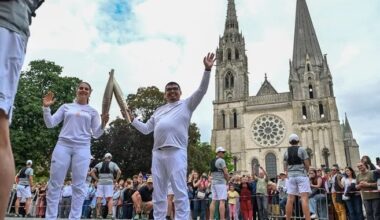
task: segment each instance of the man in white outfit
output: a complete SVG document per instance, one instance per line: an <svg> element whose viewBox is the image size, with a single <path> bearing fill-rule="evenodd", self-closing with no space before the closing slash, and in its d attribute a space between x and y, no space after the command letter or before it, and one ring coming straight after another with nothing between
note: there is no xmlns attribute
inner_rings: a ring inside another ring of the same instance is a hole
<svg viewBox="0 0 380 220"><path fill-rule="evenodd" d="M184 100L180 100L181 92L180 86L174 82L169 82L165 87L165 98L167 103L157 109L148 121L144 123L136 119L128 112L131 118L133 126L138 130L144 134L148 134L154 131L154 141L152 161L152 171L154 188L153 195L153 199L154 219L165 219L167 208L168 181L170 181L175 197L175 219L189 219L190 215L190 207L187 192L186 175L187 177L187 159L188 131L191 117L193 112L201 101L207 90L209 82L211 69L215 61L213 52L208 54L203 61L205 69L200 86L190 97Z"/></svg>

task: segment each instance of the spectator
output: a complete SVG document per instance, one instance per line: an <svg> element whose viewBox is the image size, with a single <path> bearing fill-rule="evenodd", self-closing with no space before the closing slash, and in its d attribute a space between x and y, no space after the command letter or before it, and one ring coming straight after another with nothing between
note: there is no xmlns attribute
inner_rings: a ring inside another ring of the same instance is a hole
<svg viewBox="0 0 380 220"><path fill-rule="evenodd" d="M324 189L322 177L320 177L317 173L316 169L310 167L309 171L309 175L311 190L312 191L310 195L309 194L309 199L310 213L312 213L311 218L315 218L318 216L319 218L326 219L327 217L327 207L325 190Z"/></svg>
<svg viewBox="0 0 380 220"><path fill-rule="evenodd" d="M235 189L234 185L232 184L229 185L228 197L229 211L230 219L233 220L237 220L239 219L238 214L239 210L236 209L236 204L238 197L239 199L239 194Z"/></svg>
<svg viewBox="0 0 380 220"><path fill-rule="evenodd" d="M36 204L37 208L36 209L36 217L41 218L45 218L46 204L46 187L47 187L46 183L43 183L39 189L38 192L38 196Z"/></svg>
<svg viewBox="0 0 380 220"><path fill-rule="evenodd" d="M71 181L68 179L67 178L63 187L62 186L61 196L61 200L59 204L60 208L60 215L59 213L60 218L68 218L70 213L72 196L72 188Z"/></svg>
<svg viewBox="0 0 380 220"><path fill-rule="evenodd" d="M360 190L363 201L365 207L367 218L367 220L376 220L380 219L380 193L377 189L376 174L377 171L369 170L365 164L366 163L360 162L357 166L359 170L359 174L357 176L357 183L356 188ZM372 192L370 191L375 190Z"/></svg>
<svg viewBox="0 0 380 220"><path fill-rule="evenodd" d="M344 192L343 199L345 203L349 213L349 219L365 220L364 219L364 218L362 210L362 200L359 192L357 192L356 185L356 175L354 171L351 167L346 167L345 170L346 177L343 177L342 182L344 186Z"/></svg>
<svg viewBox="0 0 380 220"><path fill-rule="evenodd" d="M287 198L286 187L286 183L287 179L286 178L286 174L283 172L282 171L279 175L279 178L277 182L277 190L279 193L279 200L280 212L282 216L285 215L285 209Z"/></svg>
<svg viewBox="0 0 380 220"><path fill-rule="evenodd" d="M225 154L225 149L220 146L216 148L217 157L210 162L211 167L210 167L212 179L211 185L212 197L212 201L210 205L210 219L214 218L215 206L217 201L219 201L219 212L220 218L221 220L225 220L225 202L227 198L227 189L226 184L229 179L229 175L227 169L225 161L223 158Z"/></svg>
<svg viewBox="0 0 380 220"><path fill-rule="evenodd" d="M367 168L369 170L376 170L376 168L374 164L372 163L370 158L368 157L370 156L365 155L361 158L361 162L364 163L364 164Z"/></svg>
<svg viewBox="0 0 380 220"><path fill-rule="evenodd" d="M331 186L332 199L335 210L338 216L338 220L347 220L346 211L342 197L343 195L344 187L342 183L342 177L343 177L339 171L339 166L336 164L332 166L331 173L332 179L331 177L332 188Z"/></svg>
<svg viewBox="0 0 380 220"><path fill-rule="evenodd" d="M248 177L244 176L242 179L242 181L240 187L241 192L240 193L240 209L242 216L244 220L251 220L253 215L252 210L252 204L251 199L252 201L251 194L252 190L251 186L248 182Z"/></svg>
<svg viewBox="0 0 380 220"><path fill-rule="evenodd" d="M302 209L306 220L310 220L310 213L308 205L309 204L308 200L309 194L311 191L309 180L307 175L309 168L309 164L308 155L305 149L299 146L299 137L295 134L291 134L289 137L289 142L291 146L285 151L284 156L284 166L288 176L288 180L286 184L287 191L288 195L286 207L286 219L289 220L291 219L293 211L293 205L296 199L296 196L300 194L302 203Z"/></svg>
<svg viewBox="0 0 380 220"><path fill-rule="evenodd" d="M261 219L267 220L268 218L268 192L267 190L269 182L270 184L267 174L265 170L261 165L259 168L259 173L257 177L255 171L253 171L253 179L257 181L256 186L256 198L258 210L260 218Z"/></svg>
<svg viewBox="0 0 380 220"><path fill-rule="evenodd" d="M206 173L203 173L201 177L201 178L194 182L193 180L193 186L194 186L196 190L195 195L194 205L193 214L193 219L197 219L198 215L199 216L201 220L205 220L206 218L206 212L207 202L206 198L207 194L207 188L209 184L208 179Z"/></svg>
<svg viewBox="0 0 380 220"><path fill-rule="evenodd" d="M16 177L16 183L18 183L17 188L17 198L15 204L15 217L20 217L19 212L20 202L22 198L26 198L25 207L24 206L26 217L31 217L30 213L30 207L32 198L31 191L31 190L33 186L33 173L32 164L32 160L28 160L26 163L26 167L22 168L18 173Z"/></svg>
<svg viewBox="0 0 380 220"><path fill-rule="evenodd" d="M132 195L132 199L134 204L136 216L139 218L143 215L149 216L153 208L152 195L154 189L153 188L153 180L150 176L147 181L146 185L141 187L141 188Z"/></svg>
<svg viewBox="0 0 380 220"><path fill-rule="evenodd" d="M101 201L104 197L106 200L108 209L108 213L107 218L113 218L112 210L113 206L112 195L113 197L114 181L117 182L121 175L121 171L117 164L111 161L112 157L111 153L106 153L104 157L104 161L99 163L93 168L91 172L91 176L97 181L97 190L96 194L97 200L97 217L101 217ZM95 176L97 172L98 176Z"/></svg>
<svg viewBox="0 0 380 220"><path fill-rule="evenodd" d="M125 186L121 193L122 207L122 219L132 219L133 215L133 203L132 196L136 190L135 191L134 184L131 180L127 180L126 182L125 180L124 186ZM137 175L135 175L136 177L136 181L137 179Z"/></svg>
<svg viewBox="0 0 380 220"><path fill-rule="evenodd" d="M95 180L93 180L89 185L87 189L86 197L85 198L82 209L82 218L90 218L91 216L91 206L90 208L91 202L95 196L96 192L95 183L94 185ZM92 177L90 178L92 179Z"/></svg>

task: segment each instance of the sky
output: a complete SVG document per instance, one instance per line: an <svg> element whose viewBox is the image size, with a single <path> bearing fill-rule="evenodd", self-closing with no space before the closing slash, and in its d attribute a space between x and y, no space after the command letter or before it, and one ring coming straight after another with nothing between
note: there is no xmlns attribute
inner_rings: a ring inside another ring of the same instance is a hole
<svg viewBox="0 0 380 220"><path fill-rule="evenodd" d="M64 67L62 76L74 76L89 82L94 90L91 96L90 104L101 112L101 102L110 70L115 69L115 76L125 95L136 92L139 87L156 86L162 90L167 82L176 80L181 86L184 98L189 96L199 85L204 67L202 61L207 52L215 52L220 37L223 33L228 0L51 0L45 2L37 12L37 16L33 19L26 57L23 69L27 69L30 61L40 59L50 60ZM329 66L333 77L334 89L340 117L343 121L346 112L355 137L360 147L360 155L370 155L372 159L380 155L379 141L380 137L380 86L380 65L378 53L380 49L380 1L376 0L357 1L353 0L308 0L307 2L322 52L327 55ZM292 56L296 0L235 0L240 30L245 38L248 61L250 96L255 95L264 79L264 74L268 73L268 79L278 92L288 92L289 60ZM215 96L214 69L208 91L192 118L200 129L202 142L210 142L213 112L212 102ZM115 99L110 110L111 121L121 116Z"/></svg>

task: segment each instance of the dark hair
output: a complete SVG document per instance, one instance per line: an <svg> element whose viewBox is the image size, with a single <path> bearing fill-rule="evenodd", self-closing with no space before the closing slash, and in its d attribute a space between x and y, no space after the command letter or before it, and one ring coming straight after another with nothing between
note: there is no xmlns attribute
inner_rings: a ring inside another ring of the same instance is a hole
<svg viewBox="0 0 380 220"><path fill-rule="evenodd" d="M177 82L171 81L172 82L168 82L165 86L165 91L167 87L167 86L172 85L177 85L180 91L181 89L181 88L179 84Z"/></svg>
<svg viewBox="0 0 380 220"><path fill-rule="evenodd" d="M368 157L370 156L364 155L361 160L362 163L370 170L376 170L376 168L373 163L372 163L370 158ZM366 161L363 161L363 159L366 159Z"/></svg>
<svg viewBox="0 0 380 220"><path fill-rule="evenodd" d="M289 142L291 145L296 145L300 142L299 141L293 140Z"/></svg>
<svg viewBox="0 0 380 220"><path fill-rule="evenodd" d="M348 166L344 169L349 169L350 170L352 174L352 178L355 179L356 179L356 176L355 171L350 167Z"/></svg>

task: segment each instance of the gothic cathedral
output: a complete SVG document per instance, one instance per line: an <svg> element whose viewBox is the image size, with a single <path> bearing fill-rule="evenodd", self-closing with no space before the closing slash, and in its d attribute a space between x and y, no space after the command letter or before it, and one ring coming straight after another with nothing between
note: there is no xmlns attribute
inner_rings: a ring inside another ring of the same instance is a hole
<svg viewBox="0 0 380 220"><path fill-rule="evenodd" d="M215 99L213 103L213 126L211 142L212 146L223 146L231 153L234 159L234 171L244 174L251 173L254 166L259 164L265 168L270 178L274 177L283 170L283 155L288 146L288 136L292 133L296 133L300 138L300 144L307 149L313 167L329 166L337 164L342 167L347 165L354 166L359 160L359 147L354 138L347 117L341 125L333 90L333 81L326 57L322 54L307 6L306 0L297 0L295 29L294 34L293 58L289 63L289 92L278 93L266 77L255 97L249 95L248 69L248 59L245 53L245 40L239 29L234 0L228 0L228 6L224 34L219 40L219 45L216 52L217 56L217 63L215 79Z"/></svg>

